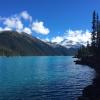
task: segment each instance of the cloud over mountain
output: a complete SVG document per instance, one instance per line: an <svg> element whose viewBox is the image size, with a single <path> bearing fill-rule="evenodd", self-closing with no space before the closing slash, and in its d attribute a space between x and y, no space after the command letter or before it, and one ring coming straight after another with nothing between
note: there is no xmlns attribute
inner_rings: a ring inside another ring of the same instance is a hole
<svg viewBox="0 0 100 100"><path fill-rule="evenodd" d="M8 17L2 17L1 15L0 19L0 23L1 27L0 26L0 31L7 30L14 30L18 32L23 32L27 33L31 35L33 32L33 34L36 33L43 35L48 35L50 33L50 29L46 27L44 22L43 21L35 20L34 18L34 21L32 17L27 11L23 11L18 14L15 14ZM58 36L60 35L53 37L50 38L52 39L45 37L47 38L43 40L45 40L53 42L57 42L58 44L65 45L69 43L69 44L76 45L78 43L82 43L80 44L86 45L87 41L91 42L91 32L88 30L82 31L84 30L69 30L65 31L62 35Z"/></svg>
<svg viewBox="0 0 100 100"><path fill-rule="evenodd" d="M73 42L75 45L77 42L84 43L82 44L86 45L87 41L91 42L91 32L88 30L85 31L81 30L69 30L65 32L65 34L64 38L70 41L74 41Z"/></svg>
<svg viewBox="0 0 100 100"><path fill-rule="evenodd" d="M68 30L63 34L65 35L53 37L50 41L53 42L58 42L56 43L63 45L67 45L70 41L71 43L71 45L77 45L77 43L81 43L82 45L86 45L88 40L90 43L91 41L91 32L88 30L82 31L84 30Z"/></svg>
<svg viewBox="0 0 100 100"><path fill-rule="evenodd" d="M50 32L50 30L44 26L44 22L40 21L41 22L37 21L35 22L33 22L32 26L32 30L36 32L36 33L40 33L46 35Z"/></svg>
<svg viewBox="0 0 100 100"><path fill-rule="evenodd" d="M23 29L23 32L30 34L32 34L32 32L30 28L26 27Z"/></svg>
<svg viewBox="0 0 100 100"><path fill-rule="evenodd" d="M24 11L18 14L12 15L9 17L0 17L0 21L2 24L1 28L0 26L0 31L5 30L5 29L8 30L14 30L20 32L27 32L28 34L37 33L44 35L50 34L48 33L50 32L49 28L48 28L44 26L44 22L42 21L34 21L32 17L27 11ZM27 25L26 23L27 20Z"/></svg>
<svg viewBox="0 0 100 100"><path fill-rule="evenodd" d="M22 21L18 18L14 18L13 17L9 18L6 18L3 23L5 26L11 28L11 29L22 30L24 25L23 25Z"/></svg>
<svg viewBox="0 0 100 100"><path fill-rule="evenodd" d="M55 42L60 43L62 40L63 42L64 37L62 36L55 36L57 37L53 37L51 40L51 42Z"/></svg>

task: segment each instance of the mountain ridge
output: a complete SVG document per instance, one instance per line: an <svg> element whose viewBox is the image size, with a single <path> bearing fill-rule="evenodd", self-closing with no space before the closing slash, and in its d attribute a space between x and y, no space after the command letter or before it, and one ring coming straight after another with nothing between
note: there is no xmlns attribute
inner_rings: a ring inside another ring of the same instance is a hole
<svg viewBox="0 0 100 100"><path fill-rule="evenodd" d="M70 51L65 47L57 44L55 48L54 45L51 43L49 43L49 44L37 38L27 34L28 33L21 32L23 33L19 33L15 31L3 31L1 32L0 33L0 55L3 56L62 56L73 55L73 53L69 53L68 51Z"/></svg>

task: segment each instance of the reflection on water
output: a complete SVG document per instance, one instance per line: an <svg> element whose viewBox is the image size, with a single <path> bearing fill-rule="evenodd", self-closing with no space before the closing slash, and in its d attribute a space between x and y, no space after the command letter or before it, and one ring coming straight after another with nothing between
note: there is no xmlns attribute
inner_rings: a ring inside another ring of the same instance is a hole
<svg viewBox="0 0 100 100"><path fill-rule="evenodd" d="M81 95L82 91L82 89L91 83L95 73L93 69L89 68L88 66L76 65L74 63L74 58L70 57L72 56L62 57L41 57L37 56L39 57L10 57L8 58L4 57L0 57L0 100L77 100L77 96Z"/></svg>

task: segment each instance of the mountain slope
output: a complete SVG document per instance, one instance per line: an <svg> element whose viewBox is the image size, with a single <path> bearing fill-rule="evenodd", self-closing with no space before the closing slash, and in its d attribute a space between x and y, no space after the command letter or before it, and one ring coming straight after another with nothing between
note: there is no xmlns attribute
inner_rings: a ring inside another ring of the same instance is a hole
<svg viewBox="0 0 100 100"><path fill-rule="evenodd" d="M4 32L0 32L0 55L13 56L13 55L17 56L15 55L28 56L32 56L32 55L36 56L40 56L45 55L47 56L50 55L48 56L53 55L51 56L58 55L68 55L68 50L64 47L59 45L56 47L55 48L51 46L51 45L44 42L40 40L25 33L20 33L13 31L2 31Z"/></svg>

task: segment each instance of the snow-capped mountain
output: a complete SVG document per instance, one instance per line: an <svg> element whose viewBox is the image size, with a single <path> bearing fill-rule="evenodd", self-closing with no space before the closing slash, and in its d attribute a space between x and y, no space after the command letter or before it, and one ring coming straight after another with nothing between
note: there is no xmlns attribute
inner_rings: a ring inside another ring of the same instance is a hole
<svg viewBox="0 0 100 100"><path fill-rule="evenodd" d="M63 45L61 45L56 42L46 42L48 45L54 48L62 46ZM64 47L65 47L65 46L64 45Z"/></svg>
<svg viewBox="0 0 100 100"><path fill-rule="evenodd" d="M72 47L68 48L66 46L56 43L58 42L52 42L54 43L50 42L46 42L46 41L44 42L53 48L57 51L60 52L64 52L62 53L66 52L68 56L69 55L75 55L78 49L76 47L74 48L75 47L71 48Z"/></svg>
<svg viewBox="0 0 100 100"><path fill-rule="evenodd" d="M66 39L65 39L59 43L61 45L67 48L78 48L83 45L85 44L82 42L75 42L71 40L70 41Z"/></svg>

